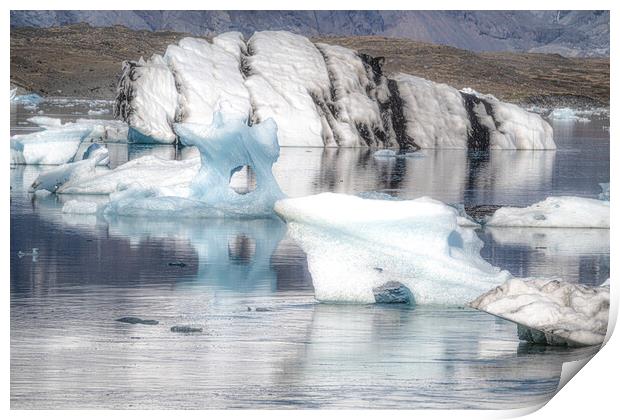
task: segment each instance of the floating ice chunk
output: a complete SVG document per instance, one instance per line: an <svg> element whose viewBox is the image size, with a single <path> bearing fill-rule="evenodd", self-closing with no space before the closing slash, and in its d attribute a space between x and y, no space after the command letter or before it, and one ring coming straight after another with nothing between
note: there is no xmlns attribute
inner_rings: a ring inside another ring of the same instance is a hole
<svg viewBox="0 0 620 420"><path fill-rule="evenodd" d="M60 118L55 118L44 116L35 116L27 119L27 121L32 123L40 127L45 128L49 128L60 127L62 126L62 122Z"/></svg>
<svg viewBox="0 0 620 420"><path fill-rule="evenodd" d="M27 120L39 126L44 130L33 133L11 136L11 164L43 164L55 165L67 163L74 160L81 143L86 140L93 141L99 140L110 141L119 141L127 138L127 124L117 121L79 119L74 123L62 124L61 119L41 116L35 116Z"/></svg>
<svg viewBox="0 0 620 420"><path fill-rule="evenodd" d="M50 192L55 192L68 181L72 179L84 177L95 171L95 167L102 162L109 160L108 150L104 147L99 147L88 150L88 158L83 160L58 166L48 171L42 172L33 183L30 188L30 192L34 192L40 190L46 190Z"/></svg>
<svg viewBox="0 0 620 420"><path fill-rule="evenodd" d="M123 62L122 76L119 80L117 99L114 106L114 117L120 117L130 125L128 140L139 143L174 143L176 136L172 129L172 125L175 120L178 100L178 95L174 77L168 65L160 55L153 55L148 61L140 60Z"/></svg>
<svg viewBox="0 0 620 420"><path fill-rule="evenodd" d="M397 156L397 151L389 149L381 149L374 152L373 156L376 158L393 158Z"/></svg>
<svg viewBox="0 0 620 420"><path fill-rule="evenodd" d="M109 142L124 142L128 140L129 134L129 127L125 122L113 120L95 119L80 119L82 118L76 120L76 124L91 126L91 131L87 138L87 140L93 141L98 140Z"/></svg>
<svg viewBox="0 0 620 420"><path fill-rule="evenodd" d="M420 158L427 157L425 153L419 151L411 152L401 152L389 149L381 149L374 152L373 156L379 159L402 158Z"/></svg>
<svg viewBox="0 0 620 420"><path fill-rule="evenodd" d="M75 200L71 200L66 202L63 206L62 211L63 213L76 214L97 214L97 204L93 202L89 201Z"/></svg>
<svg viewBox="0 0 620 420"><path fill-rule="evenodd" d="M84 125L74 124L69 124L59 127L48 126L42 131L29 134L17 135L11 137L11 164L39 164L43 165L48 164L54 165L61 164L72 161L82 141L87 138L93 128Z"/></svg>
<svg viewBox="0 0 620 420"><path fill-rule="evenodd" d="M548 278L526 279L512 278L502 285L476 298L470 305L475 308L509 320L519 324L519 336L523 339L540 343L578 346L583 345L597 345L603 342L607 328L609 316L609 286L591 287Z"/></svg>
<svg viewBox="0 0 620 420"><path fill-rule="evenodd" d="M556 108L549 114L549 118L556 121L573 121L582 123L586 123L590 122L590 119L584 117L580 117L576 112L576 111L570 108Z"/></svg>
<svg viewBox="0 0 620 420"><path fill-rule="evenodd" d="M70 178L58 188L57 193L70 194L100 194L105 195L129 188L131 186L147 189L152 188L165 188L188 189L191 182L198 173L200 166L200 160L196 158L180 161L164 159L156 156L147 155L130 161L111 170L106 170L89 173L80 173Z"/></svg>
<svg viewBox="0 0 620 420"><path fill-rule="evenodd" d="M457 223L457 210L442 203L428 198L404 201L372 200L342 194L325 193L317 195L277 201L275 211L288 223L289 233L307 254L309 271L312 275L316 299L320 301L371 303L376 301L373 290L389 282L399 282L410 290L416 303L462 304L510 277L509 273L492 266L478 255L483 243L473 230L459 227Z"/></svg>
<svg viewBox="0 0 620 420"><path fill-rule="evenodd" d="M105 212L121 215L130 215L134 216L171 213L177 216L192 217L268 217L272 215L275 201L284 197L272 173L272 166L279 157L279 147L276 134L277 127L274 121L269 119L261 123L250 126L233 116L229 119L221 114L215 113L212 125L203 125L187 123L175 125L175 129L184 145L196 147L200 151L201 167L188 188L131 188L111 195L111 201ZM232 175L244 167L251 167L256 178L256 188L245 194L239 194L229 186Z"/></svg>
<svg viewBox="0 0 620 420"><path fill-rule="evenodd" d="M602 192L598 195L599 200L608 201L610 201L610 183L602 183L598 184L600 185Z"/></svg>
<svg viewBox="0 0 620 420"><path fill-rule="evenodd" d="M28 106L35 107L44 99L40 95L33 93L22 95L13 94L13 91L11 91L11 102L21 104Z"/></svg>
<svg viewBox="0 0 620 420"><path fill-rule="evenodd" d="M545 200L524 208L508 207L501 207L484 223L488 226L524 227L551 227L574 228L610 228L610 211L609 202L587 198L565 196L567 197L549 197Z"/></svg>
<svg viewBox="0 0 620 420"><path fill-rule="evenodd" d="M111 112L107 109L90 109L92 110L88 110L88 115L101 115L110 113Z"/></svg>

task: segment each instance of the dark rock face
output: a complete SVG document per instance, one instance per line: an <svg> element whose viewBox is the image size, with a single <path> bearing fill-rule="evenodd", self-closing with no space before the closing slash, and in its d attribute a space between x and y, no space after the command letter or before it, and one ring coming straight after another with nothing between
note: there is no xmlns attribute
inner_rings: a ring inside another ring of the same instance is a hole
<svg viewBox="0 0 620 420"><path fill-rule="evenodd" d="M382 285L373 289L376 303L403 304L410 304L414 303L413 295L409 289L400 282L390 281Z"/></svg>
<svg viewBox="0 0 620 420"><path fill-rule="evenodd" d="M198 333L203 331L204 330L200 327L184 326L174 326L170 328L171 332L180 333Z"/></svg>
<svg viewBox="0 0 620 420"><path fill-rule="evenodd" d="M118 322L133 324L155 325L159 325L159 322L155 320L142 319L137 317L133 317L129 316L130 317L123 317L115 320Z"/></svg>

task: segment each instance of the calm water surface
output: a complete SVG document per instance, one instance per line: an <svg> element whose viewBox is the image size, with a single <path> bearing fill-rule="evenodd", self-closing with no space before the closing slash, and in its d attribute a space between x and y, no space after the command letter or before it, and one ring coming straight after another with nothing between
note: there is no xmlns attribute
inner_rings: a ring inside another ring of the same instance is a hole
<svg viewBox="0 0 620 420"><path fill-rule="evenodd" d="M486 314L462 308L432 306L332 305L316 303L304 252L286 235L286 225L278 220L176 220L133 218L110 219L61 213L62 204L72 197L32 197L26 190L43 168L34 166L11 167L11 408L517 408L547 400L557 387L563 362L591 355L596 349L567 349L533 346L518 341L514 325ZM287 195L298 196L327 191L353 194L375 190L408 199L427 195L449 203L527 205L551 195L598 196L600 182L609 182L609 136L607 120L593 120L590 124L555 123L557 152L494 151L487 155L469 156L462 150L425 151L422 159L376 159L369 150L284 148L273 172ZM597 286L609 277L609 230L569 229L486 229L478 232L485 244L482 253L487 260L520 276L561 276L568 280ZM11 108L12 134L34 130L25 120L41 111L47 116L110 118L110 114L85 116L88 109L108 109L110 104L44 103L35 109ZM112 167L147 153L180 160L193 154L193 150L170 147L111 144ZM160 321L158 325L124 324L114 320L127 315ZM175 324L202 327L202 333L180 334L169 331ZM186 266L169 266L181 260ZM27 254L36 247L39 255Z"/></svg>

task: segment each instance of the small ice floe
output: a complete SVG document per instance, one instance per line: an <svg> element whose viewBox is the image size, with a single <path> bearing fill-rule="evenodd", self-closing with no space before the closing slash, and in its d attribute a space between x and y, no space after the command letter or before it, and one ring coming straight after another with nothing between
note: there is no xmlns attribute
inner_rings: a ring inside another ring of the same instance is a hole
<svg viewBox="0 0 620 420"><path fill-rule="evenodd" d="M609 202L595 199L567 196L563 197L549 197L545 200L524 208L510 207L501 207L485 222L485 226L510 227L547 227L570 228L610 228L610 211Z"/></svg>
<svg viewBox="0 0 620 420"><path fill-rule="evenodd" d="M13 89L15 90L11 90L11 97L10 102L36 108L36 106L44 99L40 95L33 93L26 94L22 95L17 95L17 89Z"/></svg>
<svg viewBox="0 0 620 420"><path fill-rule="evenodd" d="M398 151L390 149L381 149L374 152L373 156L378 159L404 158L421 158L426 157L426 153L419 151L411 151L407 152L403 151Z"/></svg>
<svg viewBox="0 0 620 420"><path fill-rule="evenodd" d="M608 201L609 203L610 199L610 183L600 183L599 186L600 186L602 191L598 196L599 200Z"/></svg>
<svg viewBox="0 0 620 420"><path fill-rule="evenodd" d="M519 339L536 343L554 345L582 346L602 344L606 334L609 316L609 285L593 287L561 281L556 279L543 278L527 279L514 278L480 296L470 303L470 306L516 323L518 327Z"/></svg>
<svg viewBox="0 0 620 420"><path fill-rule="evenodd" d="M287 222L289 234L307 254L309 270L312 276L316 299L325 302L373 303L384 300L383 296L405 296L405 288L411 292L410 303L461 305L510 277L509 273L491 265L480 256L482 242L473 230L459 226L457 209L426 197L413 200L372 200L344 194L324 193L316 195L277 201L275 207L276 213Z"/></svg>
<svg viewBox="0 0 620 420"><path fill-rule="evenodd" d="M28 192L35 192L41 190L45 190L53 193L58 191L61 186L73 179L83 179L89 175L94 174L96 166L104 162L109 161L109 154L107 148L103 147L91 147L84 154L85 159L76 162L63 164L44 172L40 173L31 186Z"/></svg>
<svg viewBox="0 0 620 420"><path fill-rule="evenodd" d="M88 110L88 115L98 115L109 114L110 112L110 110L106 109L90 109L92 110Z"/></svg>
<svg viewBox="0 0 620 420"><path fill-rule="evenodd" d="M590 119L580 116L578 111L576 111L570 108L555 108L549 115L549 119L556 121L571 121L583 123L587 123L590 122Z"/></svg>
<svg viewBox="0 0 620 420"><path fill-rule="evenodd" d="M58 165L74 161L77 152L82 142L99 140L114 141L127 138L127 125L117 121L93 120L80 119L74 123L62 123L60 119L41 116L35 116L27 120L37 125L44 130L28 134L11 136L11 164L25 164Z"/></svg>
<svg viewBox="0 0 620 420"><path fill-rule="evenodd" d="M62 209L62 213L75 214L96 214L98 208L96 203L89 201L74 200L70 200L64 204Z"/></svg>

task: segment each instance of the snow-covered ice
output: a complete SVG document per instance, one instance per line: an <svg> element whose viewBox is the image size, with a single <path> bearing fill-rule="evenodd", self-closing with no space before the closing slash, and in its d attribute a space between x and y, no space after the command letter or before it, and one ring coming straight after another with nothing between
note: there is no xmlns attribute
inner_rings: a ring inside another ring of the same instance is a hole
<svg viewBox="0 0 620 420"><path fill-rule="evenodd" d="M108 150L104 147L98 147L87 150L86 159L60 165L44 172L40 173L29 189L32 193L41 190L45 190L51 192L57 192L59 188L72 179L79 179L94 173L97 165L109 160L109 155Z"/></svg>
<svg viewBox="0 0 620 420"><path fill-rule="evenodd" d="M511 278L502 285L487 292L475 299L470 305L475 308L501 317L519 324L519 337L525 340L546 344L572 345L572 346L601 344L605 338L609 316L609 286L591 287L548 278L525 279Z"/></svg>
<svg viewBox="0 0 620 420"><path fill-rule="evenodd" d="M405 74L398 74L390 78L382 74L382 60L343 47L311 42L308 38L285 31L257 32L246 41L236 32L219 35L209 42L203 39L185 38L169 46L164 57L155 55L147 61L125 62L119 83L114 115L129 122L131 141L173 143L177 135L174 123L210 123L213 112L217 110L239 117L249 118L253 124L271 118L278 124L280 146L349 147L399 147L406 150L422 148L527 149L554 149L552 129L539 115L528 112L515 105L504 103L493 97L468 90L460 91L448 86Z"/></svg>
<svg viewBox="0 0 620 420"><path fill-rule="evenodd" d="M511 227L545 227L568 228L610 228L610 209L608 201L578 197L564 196L562 197L549 197L545 200L524 208L510 207L499 208L484 224L488 226Z"/></svg>
<svg viewBox="0 0 620 420"><path fill-rule="evenodd" d="M79 119L75 122L62 124L61 119L41 116L35 116L27 120L37 125L44 130L28 134L15 135L11 137L11 164L28 164L55 165L67 163L76 160L76 154L83 141L119 141L127 138L127 124L117 121Z"/></svg>
<svg viewBox="0 0 620 420"><path fill-rule="evenodd" d="M317 195L277 201L275 212L287 222L290 234L307 254L309 270L312 276L316 299L320 301L365 303L376 302L373 290L389 282L399 282L411 291L415 303L424 304L428 303L457 305L463 304L510 277L509 273L492 266L480 257L482 242L473 230L457 226L457 210L440 202L427 198L412 200L372 200L343 194L323 193Z"/></svg>

